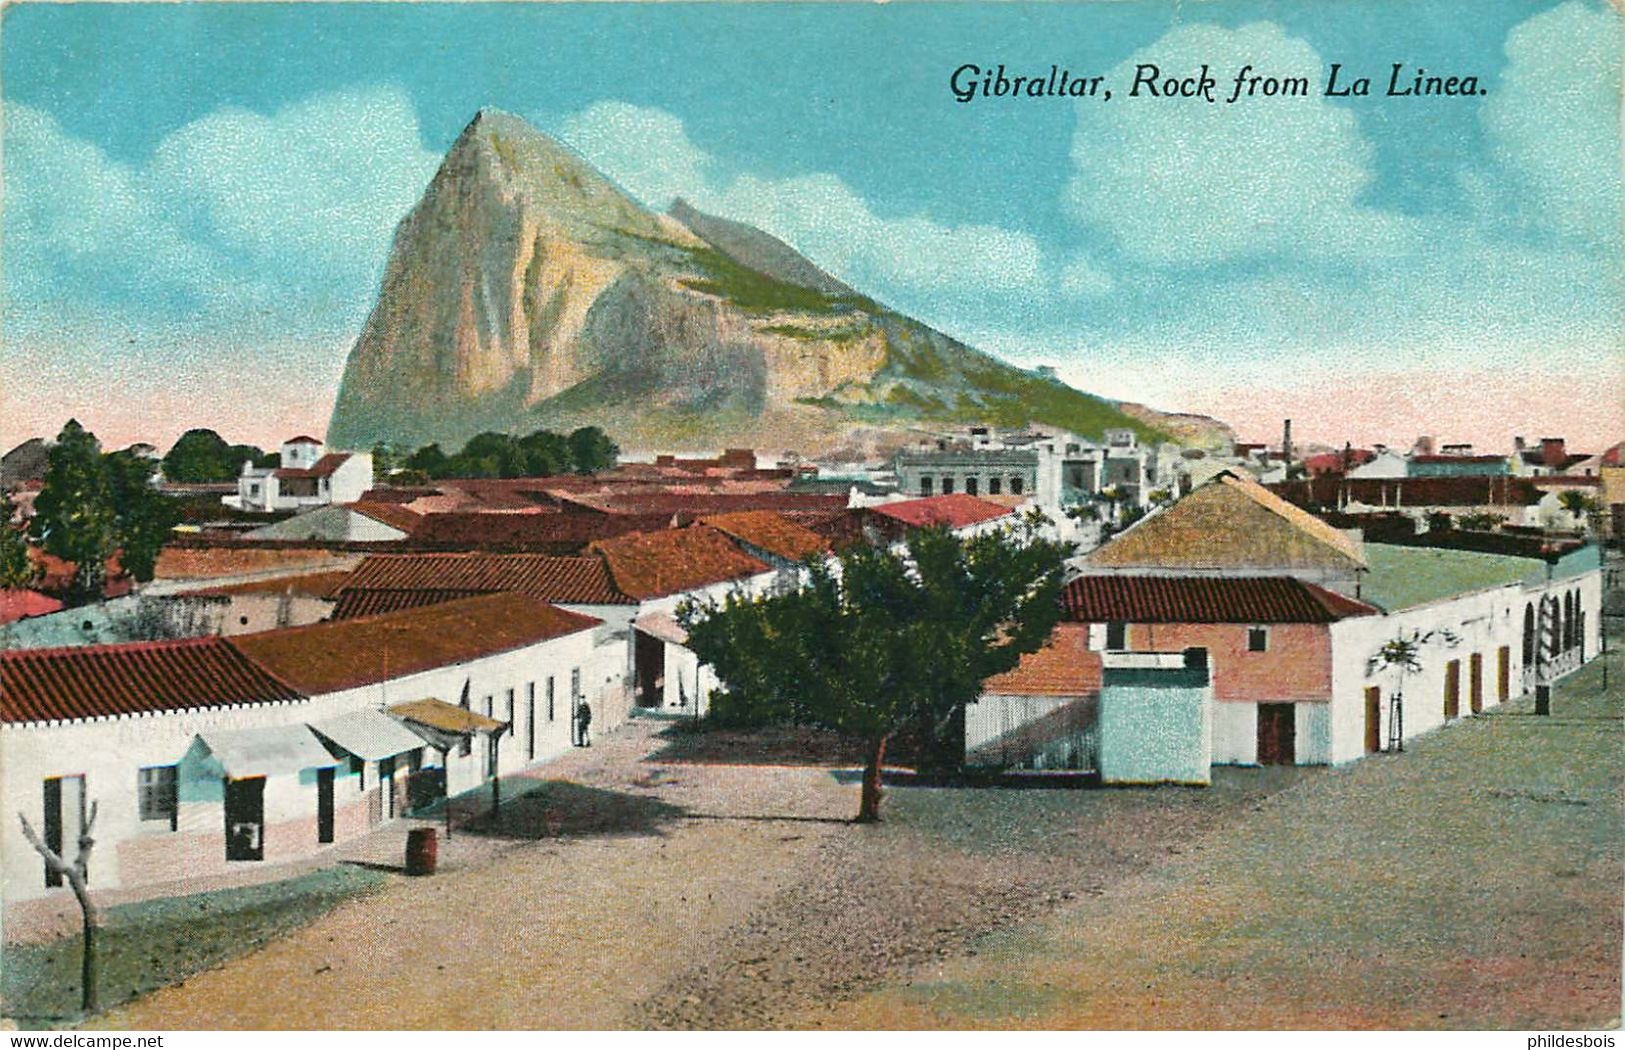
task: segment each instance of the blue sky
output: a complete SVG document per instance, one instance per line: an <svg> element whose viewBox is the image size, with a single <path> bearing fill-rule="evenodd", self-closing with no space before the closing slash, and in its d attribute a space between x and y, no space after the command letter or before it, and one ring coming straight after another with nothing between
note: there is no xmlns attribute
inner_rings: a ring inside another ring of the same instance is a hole
<svg viewBox="0 0 1625 1050"><path fill-rule="evenodd" d="M4 312L7 441L77 414L115 439L166 441L188 424L209 423L262 440L324 424L344 357L374 297L394 225L420 194L442 153L481 105L514 111L569 142L647 203L663 207L674 194L772 230L882 300L1021 364L1053 363L1075 384L1098 393L1222 415L1253 434L1292 414L1301 433L1324 440L1401 440L1423 432L1504 445L1513 433L1565 428L1579 442L1624 437L1619 148L1620 18L1602 4L1469 2L1087 3L1068 5L26 5L6 8L0 46L5 121ZM1124 98L1135 63L1184 73L1208 62L1224 93L1240 65L1311 78L1313 97L1225 104ZM956 104L947 77L965 62L1042 74L1053 63L1116 86L1114 100L988 99ZM1391 63L1480 77L1482 98L1381 98ZM1318 95L1330 62L1373 78L1378 97L1339 101Z"/></svg>

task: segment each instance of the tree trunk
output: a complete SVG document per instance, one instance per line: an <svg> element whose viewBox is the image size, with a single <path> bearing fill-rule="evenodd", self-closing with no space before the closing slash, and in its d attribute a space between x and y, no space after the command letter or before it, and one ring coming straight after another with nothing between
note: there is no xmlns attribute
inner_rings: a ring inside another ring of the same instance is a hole
<svg viewBox="0 0 1625 1050"><path fill-rule="evenodd" d="M856 823L871 823L880 821L879 813L882 796L882 768L890 733L881 736L873 743L862 781L860 810L855 820Z"/></svg>
<svg viewBox="0 0 1625 1050"><path fill-rule="evenodd" d="M77 898L82 911L83 946L81 979L82 983L82 1010L88 1017L99 1010L99 954L96 942L99 924L99 915L89 896L88 888L82 878L70 873L70 884Z"/></svg>

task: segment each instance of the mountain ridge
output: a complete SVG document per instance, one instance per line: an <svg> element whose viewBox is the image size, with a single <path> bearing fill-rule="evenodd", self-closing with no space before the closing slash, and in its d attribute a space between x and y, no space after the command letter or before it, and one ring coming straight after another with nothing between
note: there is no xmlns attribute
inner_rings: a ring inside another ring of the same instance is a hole
<svg viewBox="0 0 1625 1050"><path fill-rule="evenodd" d="M732 219L706 214L679 199L666 214L645 209L573 151L513 115L482 108L455 141L420 200L398 225L377 301L347 360L327 435L333 447L369 447L376 442L457 445L480 430L518 431L596 424L628 449L710 449L736 444L818 453L838 449L872 451L903 444L920 430L968 422L1041 423L1092 435L1113 426L1161 437L1154 415L1129 415L1113 403L1004 363L863 295L773 235Z"/></svg>

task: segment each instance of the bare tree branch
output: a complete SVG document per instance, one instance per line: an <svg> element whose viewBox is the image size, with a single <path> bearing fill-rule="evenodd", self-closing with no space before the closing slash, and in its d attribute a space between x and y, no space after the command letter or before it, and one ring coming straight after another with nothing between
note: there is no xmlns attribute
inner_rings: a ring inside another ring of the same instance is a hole
<svg viewBox="0 0 1625 1050"><path fill-rule="evenodd" d="M47 846L30 825L25 815L18 813L24 835L31 845L45 860L50 871L54 874L67 874L71 867L58 854Z"/></svg>

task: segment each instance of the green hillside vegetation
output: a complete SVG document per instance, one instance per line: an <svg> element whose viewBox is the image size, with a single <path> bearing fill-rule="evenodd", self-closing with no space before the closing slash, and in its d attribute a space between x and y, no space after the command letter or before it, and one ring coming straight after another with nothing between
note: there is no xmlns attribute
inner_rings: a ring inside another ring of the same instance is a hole
<svg viewBox="0 0 1625 1050"><path fill-rule="evenodd" d="M702 276L681 278L681 283L691 289L723 298L739 308L751 313L796 312L820 314L858 312L874 314L882 309L872 300L860 295L832 295L784 282L744 266L709 246L687 249L690 263Z"/></svg>

